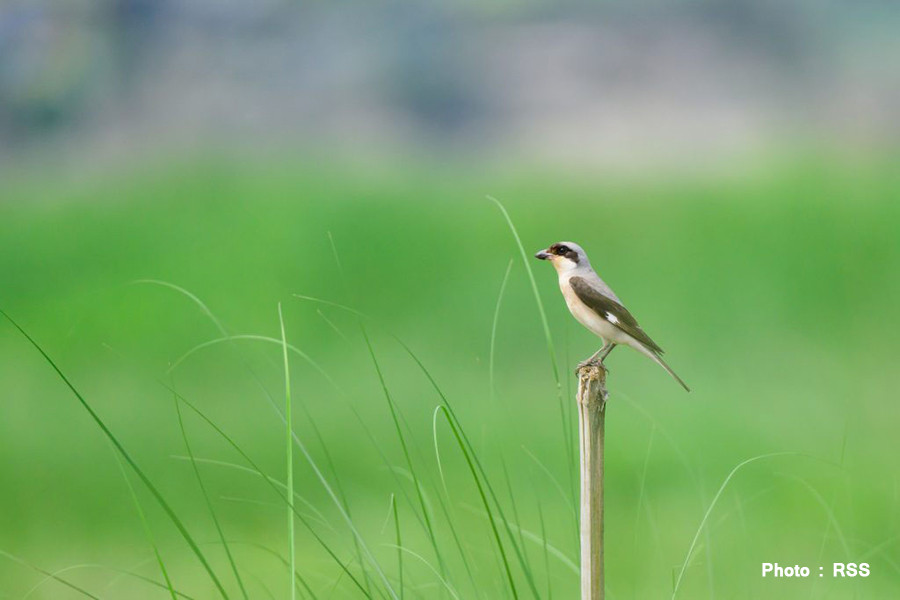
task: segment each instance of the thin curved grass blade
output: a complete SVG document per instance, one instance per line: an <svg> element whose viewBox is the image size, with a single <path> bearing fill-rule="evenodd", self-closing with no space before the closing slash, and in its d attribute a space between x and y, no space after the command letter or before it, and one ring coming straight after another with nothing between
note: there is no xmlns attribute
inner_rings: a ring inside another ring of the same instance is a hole
<svg viewBox="0 0 900 600"><path fill-rule="evenodd" d="M143 483L185 540L206 571L221 596L227 600L228 596L222 584L197 544L173 509L149 478L137 464L105 423L40 345L15 321L4 311L0 308L0 312L38 351L77 398L79 402L110 441Z"/></svg>

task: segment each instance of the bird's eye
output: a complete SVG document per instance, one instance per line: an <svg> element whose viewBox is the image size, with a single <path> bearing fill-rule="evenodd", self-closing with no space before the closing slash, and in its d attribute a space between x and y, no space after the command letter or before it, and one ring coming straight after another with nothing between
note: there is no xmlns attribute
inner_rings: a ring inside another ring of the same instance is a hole
<svg viewBox="0 0 900 600"><path fill-rule="evenodd" d="M556 248L556 254L561 255L563 255L569 252L569 249L565 246L560 246Z"/></svg>

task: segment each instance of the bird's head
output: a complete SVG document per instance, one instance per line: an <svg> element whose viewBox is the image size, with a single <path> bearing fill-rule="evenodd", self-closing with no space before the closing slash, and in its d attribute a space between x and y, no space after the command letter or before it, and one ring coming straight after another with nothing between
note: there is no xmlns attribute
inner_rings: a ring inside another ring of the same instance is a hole
<svg viewBox="0 0 900 600"><path fill-rule="evenodd" d="M571 242L557 242L547 248L536 253L535 257L541 260L549 260L558 272L569 271L582 266L590 266L586 253L578 244Z"/></svg>

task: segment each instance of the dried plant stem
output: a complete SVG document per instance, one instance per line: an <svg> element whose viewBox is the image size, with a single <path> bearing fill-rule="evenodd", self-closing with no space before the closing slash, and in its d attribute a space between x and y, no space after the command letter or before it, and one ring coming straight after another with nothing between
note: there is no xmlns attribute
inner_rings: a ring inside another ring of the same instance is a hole
<svg viewBox="0 0 900 600"><path fill-rule="evenodd" d="M589 364L578 368L578 381L577 400L579 419L581 492L580 505L581 578L581 600L602 600L604 596L603 505L604 445L605 411L608 393L606 387L606 370L598 364Z"/></svg>

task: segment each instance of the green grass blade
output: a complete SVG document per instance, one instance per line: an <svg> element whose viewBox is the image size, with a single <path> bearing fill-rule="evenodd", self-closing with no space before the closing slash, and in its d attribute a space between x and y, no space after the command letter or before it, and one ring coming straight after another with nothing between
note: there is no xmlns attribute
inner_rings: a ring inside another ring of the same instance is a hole
<svg viewBox="0 0 900 600"><path fill-rule="evenodd" d="M196 304L224 337L202 343L192 348L178 358L166 372L171 373L186 359L199 350L226 342L234 346L233 342L239 340L250 340L263 341L275 344L282 348L284 340L258 335L230 335L221 320L217 318L207 305L194 294L184 288L168 282L157 280L139 280L131 283L154 284L174 290L183 295ZM349 502L340 482L336 468L330 452L309 410L301 403L308 420L319 442L333 476L338 493L346 511L350 514ZM288 348L303 359L325 378L338 392L343 392L330 375L306 353L292 345L287 344ZM285 417L278 411L277 404L247 361L243 361L245 367L264 393L267 399L282 419ZM354 547L362 569L365 586L370 595L371 590L368 572L365 567L362 552L358 540L354 537ZM319 311L320 315L337 333L343 337L342 333Z"/></svg>
<svg viewBox="0 0 900 600"><path fill-rule="evenodd" d="M438 494L439 505L449 527L464 566L474 594L476 598L481 598L481 588L476 582L466 553L463 547L461 539L454 524L455 519L448 504L452 504L449 491L443 474L442 459L441 461L437 432L438 414L446 410L442 405L438 405L435 409L432 419L432 431L435 454L442 486L447 502Z"/></svg>
<svg viewBox="0 0 900 600"><path fill-rule="evenodd" d="M460 600L459 596L450 583L440 574L438 570L423 557L410 549L399 546L396 548L400 552L404 552L412 556L421 562L438 577L441 583L455 600Z"/></svg>
<svg viewBox="0 0 900 600"><path fill-rule="evenodd" d="M547 552L558 560L565 567L574 574L579 574L579 567L574 561L561 550L548 542L546 537L526 529L514 522L509 522L510 527L521 533L524 539L542 547L546 547ZM487 512L468 505L463 505L463 508L479 516L487 518Z"/></svg>
<svg viewBox="0 0 900 600"><path fill-rule="evenodd" d="M498 208L504 217L517 245L527 273L539 312L545 336L548 353L551 361L557 392L563 439L568 459L567 464L571 489L576 490L575 469L575 446L570 425L571 419L569 404L564 400L559 367L547 317L531 266L528 254L525 250L517 230L508 212L499 200L491 196L487 196Z"/></svg>
<svg viewBox="0 0 900 600"><path fill-rule="evenodd" d="M485 478L484 483L490 493L499 513L502 517L502 509L484 470L475 454L471 444L462 429L455 430L454 422L459 423L448 400L430 373L414 352L396 335L390 334L411 357L435 389L442 401L442 405L449 414L444 416L451 425L451 430L455 433L462 433L462 438L468 449L464 451L466 457L469 450L473 452L472 457L479 470ZM306 295L294 294L296 298L341 309L362 318L371 319L364 313L343 304ZM505 518L501 518L505 525L508 536L526 575L530 587L535 597L540 597L531 574L528 570L512 532L507 523ZM503 564L508 567L501 541L501 553L504 559ZM476 478L476 482L480 488L480 481ZM510 582L514 585L510 572Z"/></svg>
<svg viewBox="0 0 900 600"><path fill-rule="evenodd" d="M448 399L432 375L414 352L399 338L395 338L418 366L437 393L447 411L446 416L452 430L460 442L464 444L464 454L468 463L474 463L483 480L485 487L490 495L501 521L504 525L508 537L535 599L540 597L537 587L522 550L517 543L509 524L503 513L502 507L485 470L452 407ZM481 487L476 473L476 482L481 491Z"/></svg>
<svg viewBox="0 0 900 600"><path fill-rule="evenodd" d="M412 478L427 532L440 568L442 577L446 575L446 569L434 531L433 527L421 488L421 483L412 461L406 439L399 422L398 411L386 383L384 376L370 340L364 326L361 326L363 336L378 377L401 447L407 467Z"/></svg>
<svg viewBox="0 0 900 600"><path fill-rule="evenodd" d="M147 519L135 490L130 481L127 473L118 454L113 452L116 461L125 482L146 536L152 548L157 563L159 567L171 596L173 600L177 600L175 591L167 570Z"/></svg>
<svg viewBox="0 0 900 600"><path fill-rule="evenodd" d="M396 594L371 551L368 548L345 507L303 442L295 433L285 415L288 434L303 455L307 462L334 503L356 539L359 543L367 559L376 571L383 584L392 598L397 598ZM286 339L283 344L283 351L287 374L287 368L288 356ZM282 329L282 338L284 339L284 333ZM367 591L367 597L372 596ZM359 585L358 580L353 580ZM279 304L279 315L281 309ZM283 318L281 322L283 328Z"/></svg>
<svg viewBox="0 0 900 600"><path fill-rule="evenodd" d="M495 351L496 339L498 325L501 306L505 290L514 260L510 259L503 277L498 295L492 322L489 352L489 376L490 396L493 402L496 394L494 379Z"/></svg>
<svg viewBox="0 0 900 600"><path fill-rule="evenodd" d="M578 530L578 511L574 501L566 492L559 481L553 474L551 470L527 447L523 445L522 450L537 466L547 477L553 485L554 489L556 489L566 505L570 507L572 516L574 520L575 529Z"/></svg>
<svg viewBox="0 0 900 600"><path fill-rule="evenodd" d="M60 577L56 574L41 568L25 560L1 550L0 551L0 556L4 557L11 561L40 573L53 580L85 596L94 600L101 600L99 597Z"/></svg>
<svg viewBox="0 0 900 600"><path fill-rule="evenodd" d="M245 335L232 335L207 341L197 345L190 349L173 362L166 372L170 373L183 363L189 357L200 350L220 344L243 340L260 341L276 344L280 347L283 345L283 340L261 335L243 334ZM337 383L333 379L324 369L307 354L295 346L288 344L287 348L305 361L327 380L329 384L338 389Z"/></svg>
<svg viewBox="0 0 900 600"><path fill-rule="evenodd" d="M362 318L372 320L367 315L353 308L343 304L306 295L296 294L292 294L292 296L298 299L312 302L341 309Z"/></svg>
<svg viewBox="0 0 900 600"><path fill-rule="evenodd" d="M518 594L516 588L515 583L503 543L500 537L498 529L489 503L485 494L483 486L474 465L467 448L450 414L446 410L442 410L444 415L463 455L479 494L479 496L487 513L493 537L495 541L509 586L509 589L515 599L518 599Z"/></svg>
<svg viewBox="0 0 900 600"><path fill-rule="evenodd" d="M676 578L671 598L674 600L678 591L688 564L693 553L700 535L718 500L729 482L733 477L742 467L759 460L778 456L799 455L799 453L793 452L779 452L760 455L744 460L731 470L717 491L709 505L701 521L690 545L684 561Z"/></svg>
<svg viewBox="0 0 900 600"><path fill-rule="evenodd" d="M500 459L511 507L513 522L517 524L520 520L515 499L516 495L513 489L507 465L505 459L501 453ZM521 528L518 528L519 536L519 543L523 550L523 555L529 571L531 571L531 566L528 560L528 557Z"/></svg>
<svg viewBox="0 0 900 600"><path fill-rule="evenodd" d="M104 587L107 590L111 589L115 583L125 577L130 577L161 589L169 589L168 585L154 580L131 570L115 568L100 564L79 564L59 569L54 572L47 572L44 579L35 584L22 596L20 600L26 600L31 597L45 584L50 581L59 581L59 577L64 573L71 571L82 569L94 569L114 572L118 574ZM176 590L174 594L178 597L188 600L195 600L192 596ZM19 563L45 574L44 571L28 563L23 561Z"/></svg>
<svg viewBox="0 0 900 600"><path fill-rule="evenodd" d="M401 531L398 513L398 509L395 497L392 493L391 501L393 516L395 527L395 534L396 544L398 548L398 568L399 586L400 600L404 599L403 555L400 549L402 545Z"/></svg>
<svg viewBox="0 0 900 600"><path fill-rule="evenodd" d="M438 418L438 414L442 409L442 405L436 406L432 416L432 435L436 462L440 481L445 494L449 497L449 491L447 487L443 467L439 446L437 430Z"/></svg>
<svg viewBox="0 0 900 600"><path fill-rule="evenodd" d="M549 563L549 544L547 538L547 534L542 504L536 492L537 507L540 527L540 540L542 544L545 571L547 578L547 600L552 600L552 582L551 578L552 572Z"/></svg>
<svg viewBox="0 0 900 600"><path fill-rule="evenodd" d="M538 308L545 336L547 348L550 358L557 387L561 387L561 378L549 324L543 304L529 260L528 255L524 248L519 235L507 211L501 202L492 196L487 196L488 199L495 203L505 219L509 227L519 249L524 266L528 275Z"/></svg>
<svg viewBox="0 0 900 600"><path fill-rule="evenodd" d="M269 589L262 577L251 573L251 575L258 585L263 591L270 600L276 600L276 598L272 591Z"/></svg>
<svg viewBox="0 0 900 600"><path fill-rule="evenodd" d="M287 559L275 550L257 542L253 542L229 540L229 544L235 546L242 545L262 551L276 558L287 568L289 568L289 563ZM293 575L296 583L302 586L302 590L306 592L314 600L318 600L318 597L307 582L298 571L294 571Z"/></svg>
<svg viewBox="0 0 900 600"><path fill-rule="evenodd" d="M214 584L220 595L227 600L228 595L206 558L195 541L169 504L149 478L133 459L109 428L51 358L35 340L4 311L0 308L0 313L22 334L43 357L72 392L97 425L110 441L147 488L175 526L200 562Z"/></svg>
<svg viewBox="0 0 900 600"><path fill-rule="evenodd" d="M159 582L135 572L99 564L81 564L67 567L46 575L44 579L37 583L22 596L20 600L26 600L31 597L46 583L54 580L59 581L58 577L64 573L78 569L95 568L93 569L113 571L117 573L109 585L107 583L106 590L110 589L115 581L127 576L161 589L168 589L167 585ZM175 595L185 600L195 600L192 596L176 590Z"/></svg>
<svg viewBox="0 0 900 600"><path fill-rule="evenodd" d="M260 475L258 470L235 463L214 459L210 459L197 457L194 461L198 464L205 464L218 466L232 469L250 474L256 476ZM311 518L335 532L337 531L327 521L324 515L316 508L314 504L295 491L294 496L295 502L298 501L305 505L313 514ZM268 475L264 475L269 483L269 484L286 490L287 486L281 481ZM173 459L189 461L189 457L184 456L172 455ZM280 506L280 504L274 504L261 501L253 501L258 504L272 506ZM231 500L236 500L249 502L249 499L238 498L230 497Z"/></svg>
<svg viewBox="0 0 900 600"><path fill-rule="evenodd" d="M178 399L194 412L203 420L235 450L247 463L253 471L269 485L283 502L288 503L286 495L282 493L278 486L271 477L266 474L240 446L196 406L163 382L159 381L160 385L177 395ZM306 518L294 506L293 513L325 551L336 563L367 598L372 597L348 569L346 565L314 529Z"/></svg>
<svg viewBox="0 0 900 600"><path fill-rule="evenodd" d="M397 419L397 414L393 409L393 403L386 385L364 325L360 323L361 328L387 398L391 409L396 429L403 445L404 454L407 458L407 463L412 473L414 472L405 443L405 439ZM467 573L477 597L478 591L470 565L449 511L444 502L442 497L438 496L439 504L446 519ZM414 477L415 485L422 516L414 509L413 513L425 529L427 534L431 540L435 539L427 508L425 507L418 477ZM336 307L355 315L361 319L370 319L366 314L342 304L304 295L294 294L296 298L313 302L318 304ZM329 232L329 238L335 260L345 288L347 288L343 268L333 238ZM444 563L438 545L433 541L432 543L442 571L444 570ZM389 468L391 467L376 443L376 447ZM370 438L375 442L370 433L366 431ZM401 486L400 490L405 494L405 489ZM364 421L360 420L366 430Z"/></svg>
<svg viewBox="0 0 900 600"><path fill-rule="evenodd" d="M266 482L283 502L287 502L286 497L275 483L271 477L264 473L252 458L223 430L202 411L160 378L151 376L150 379L171 393L195 413L206 423L242 457L256 474ZM346 564L342 561L325 541L318 534L304 516L295 510L295 514L302 524L334 562L343 570L353 584L357 586L366 598L371 598L371 594L364 588L348 569Z"/></svg>
<svg viewBox="0 0 900 600"><path fill-rule="evenodd" d="M329 319L321 309L316 310L318 316L341 338L346 342L350 341L348 337L333 321Z"/></svg>
<svg viewBox="0 0 900 600"><path fill-rule="evenodd" d="M180 403L176 396L174 403L179 427L188 456L200 490L220 540L222 541L223 548L241 592L245 600L249 600L244 583L241 577L229 545L227 544L225 535L220 523L198 467L196 463L186 430L180 406Z"/></svg>
<svg viewBox="0 0 900 600"><path fill-rule="evenodd" d="M286 425L286 477L288 512L287 516L288 520L287 533L289 544L289 567L292 573L296 567L296 557L294 523L293 484L293 456L291 391L289 359L286 336L281 304L279 302L278 309L283 351L285 388L285 409L284 414ZM296 600L296 589L291 576L291 600Z"/></svg>
<svg viewBox="0 0 900 600"><path fill-rule="evenodd" d="M184 288L172 283L160 280L150 279L141 279L130 282L134 285L139 285L144 284L160 286L174 290L185 296L198 306L201 310L213 323L220 333L224 336L228 335L227 331L223 324L212 312L205 303L200 300L197 296Z"/></svg>
<svg viewBox="0 0 900 600"><path fill-rule="evenodd" d="M364 420L352 404L348 403L348 407L354 415L367 436L380 456L384 464L395 478L399 491L403 494L406 501L413 509L413 515L423 529L428 533L428 528L420 512L414 508L416 504L408 495L405 488L398 479L396 471L393 467ZM439 505L447 521L452 535L476 594L478 597L478 590L468 559L464 550L458 533L454 525L451 514L439 495ZM293 294L296 298L322 305L334 307L364 319L372 320L365 314L343 304L305 295ZM417 500L421 507L421 500Z"/></svg>
<svg viewBox="0 0 900 600"><path fill-rule="evenodd" d="M120 580L129 577L142 581L152 586L162 589L167 589L167 585L154 580L138 573L134 572L134 567L130 570L116 568L107 566L103 566L103 568L118 573L106 586L106 590L111 589ZM194 600L193 597L176 589L174 592L176 596L188 600Z"/></svg>

